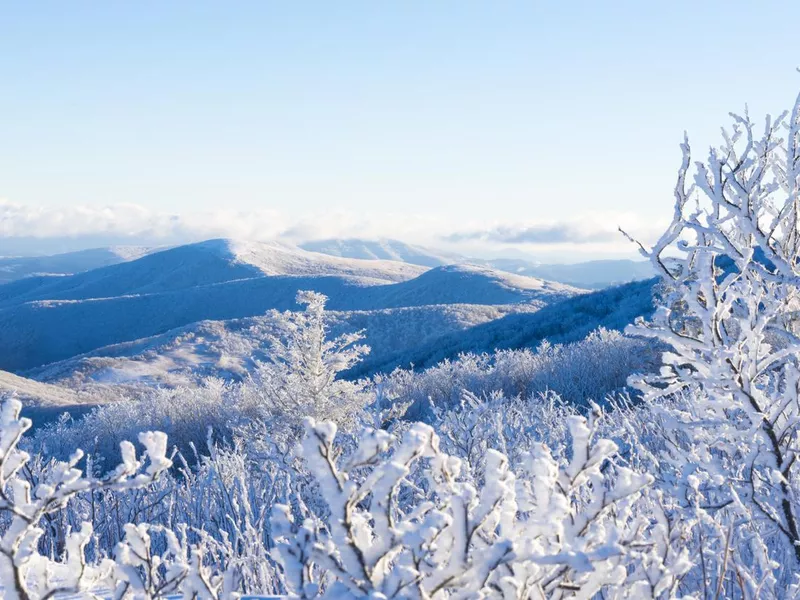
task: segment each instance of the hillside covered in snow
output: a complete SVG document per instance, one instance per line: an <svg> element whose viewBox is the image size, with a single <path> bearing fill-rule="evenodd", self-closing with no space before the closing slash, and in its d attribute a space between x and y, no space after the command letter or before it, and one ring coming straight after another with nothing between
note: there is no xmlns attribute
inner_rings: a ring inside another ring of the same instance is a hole
<svg viewBox="0 0 800 600"><path fill-rule="evenodd" d="M229 240L212 240L145 254L139 258L71 275L28 277L0 286L0 368L17 371L34 368L113 346L155 336L202 321L224 321L256 317L270 310L296 310L295 297L299 290L311 290L326 294L331 311L383 315L376 320L383 324L394 321L392 310L413 309L418 318L408 320L409 327L416 327L416 334L402 336L410 347L444 332L441 315L453 311L448 306L457 305L464 316L459 322L474 325L511 312L530 311L584 292L575 287L473 265L454 265L429 268L397 261L342 258L307 251L278 243L246 243ZM405 349L397 338L391 346L394 350ZM391 328L379 324L371 336Z"/></svg>
<svg viewBox="0 0 800 600"><path fill-rule="evenodd" d="M24 256L0 257L0 284L9 282L29 277L52 275L69 275L136 259L159 249L136 246L112 246L109 247L90 249L48 256Z"/></svg>
<svg viewBox="0 0 800 600"><path fill-rule="evenodd" d="M577 342L599 327L620 330L637 317L652 312L652 282L637 282L594 292L525 274L523 269L465 262L446 263L455 257L397 243L360 248L361 259L318 252L283 244L219 239L163 249L117 249L35 258L39 265L51 264L50 273L31 275L0 285L0 378L0 391L23 399L27 410L46 422L63 410L80 415L89 407L140 395L147 389L197 388L211 377L226 382L245 382L270 356L272 340L284 318L282 311L297 311L296 295L301 290L317 291L327 296L327 322L331 336L362 332L371 352L343 376L352 379L392 372L396 368L425 369L468 353L491 353L498 349L536 348L543 340L559 343ZM354 241L333 247L339 255L355 253Z"/></svg>
<svg viewBox="0 0 800 600"><path fill-rule="evenodd" d="M597 289L655 277L655 272L649 262L624 259L596 260L571 264L557 263L545 263L523 258L498 258L484 259L408 244L398 240L388 239L375 240L351 238L347 239L332 239L303 243L302 247L308 250L340 257L366 259L385 259L426 266L440 266L456 264L466 264L477 265L511 273L557 282L588 289Z"/></svg>

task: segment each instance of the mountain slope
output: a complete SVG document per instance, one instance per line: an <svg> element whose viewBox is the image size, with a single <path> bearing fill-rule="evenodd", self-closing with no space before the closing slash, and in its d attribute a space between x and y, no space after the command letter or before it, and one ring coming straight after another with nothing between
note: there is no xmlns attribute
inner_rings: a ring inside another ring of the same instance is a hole
<svg viewBox="0 0 800 600"><path fill-rule="evenodd" d="M385 292L384 297L380 302L380 307L418 306L428 304L474 304L493 305L540 301L552 302L584 292L583 290L558 283L507 273L484 267L471 265L450 265L431 269L414 279L394 286L381 288Z"/></svg>
<svg viewBox="0 0 800 600"><path fill-rule="evenodd" d="M14 396L26 404L33 403L52 406L67 406L81 404L85 399L80 397L74 390L29 379L4 371L0 371L0 397Z"/></svg>
<svg viewBox="0 0 800 600"><path fill-rule="evenodd" d="M388 260L429 267L441 266L465 262L464 256L405 243L399 240L389 239L370 240L354 238L348 239L332 239L313 241L300 244L300 247L306 250L338 257L372 260Z"/></svg>
<svg viewBox="0 0 800 600"><path fill-rule="evenodd" d="M402 281L419 275L425 269L412 265L383 261L358 261L325 256L277 243L238 242L230 240L211 240L177 247L150 254L136 260L109 266L67 277L31 277L0 286L0 309L38 300L81 300L167 292L268 275L339 275L374 279L376 283Z"/></svg>
<svg viewBox="0 0 800 600"><path fill-rule="evenodd" d="M114 247L98 248L47 256L0 257L0 284L6 283L28 277L48 275L69 275L102 267L133 260L157 250L152 248L135 246L112 246Z"/></svg>
<svg viewBox="0 0 800 600"><path fill-rule="evenodd" d="M230 380L239 380L254 368L256 361L266 361L269 349L269 335L277 332L275 314L261 316L223 321L203 321L175 329L159 335L100 348L89 353L26 371L25 375L40 381L56 383L78 389L89 389L107 385L123 386L152 385L197 385L203 377L212 376ZM410 348L433 341L441 336L470 328L518 311L536 310L529 306L437 305L369 311L332 311L328 313L330 335L363 330L365 335L364 343L372 347L368 359L381 362L389 358L400 348Z"/></svg>
<svg viewBox="0 0 800 600"><path fill-rule="evenodd" d="M654 279L577 296L536 309L532 304L522 304L501 306L441 305L363 311L333 311L329 313L331 335L363 329L372 352L357 366L348 373L348 377L360 377L403 367L425 368L467 352L481 353L501 349L534 348L546 339L554 343L566 343L579 340L599 327L621 330L637 317L651 315ZM273 316L268 315L250 318L196 323L156 336L97 349L91 353L23 372L27 377L80 389L108 385L193 385L206 375L238 380L252 369L255 361L266 359L268 334L274 331Z"/></svg>
<svg viewBox="0 0 800 600"><path fill-rule="evenodd" d="M155 335L201 320L226 320L260 315L271 309L295 309L296 291L307 289L327 294L331 310L375 310L443 304L532 304L539 306L582 292L575 288L476 267L443 267L426 271L420 267L391 262L336 259L274 245L237 245L224 239L167 250L127 263L45 282L26 280L0 286L0 369L21 370L83 354L101 347ZM267 270L317 272L309 275L264 275ZM386 280L393 277L401 281L387 284ZM350 274L324 274L332 270ZM417 278L402 280L422 271Z"/></svg>
<svg viewBox="0 0 800 600"><path fill-rule="evenodd" d="M362 281L338 277L269 277L263 276L150 294L138 294L86 300L44 300L29 302L0 311L0 368L15 370L29 368L84 353L108 345L155 335L183 325L206 319L223 320L257 315L273 308L284 310L295 307L294 298L299 289L313 289L337 298L353 298L364 286Z"/></svg>
<svg viewBox="0 0 800 600"><path fill-rule="evenodd" d="M534 348L545 340L555 343L565 343L580 340L599 327L620 330L640 316L650 316L654 310L653 297L656 279L649 279L579 295L551 304L531 313L516 313L461 331L443 335L431 343L421 344L408 350L401 350L385 361L367 360L350 371L349 377L358 377L378 372L385 372L397 367L408 367L413 364L415 368L424 368L466 352L488 352L498 349Z"/></svg>

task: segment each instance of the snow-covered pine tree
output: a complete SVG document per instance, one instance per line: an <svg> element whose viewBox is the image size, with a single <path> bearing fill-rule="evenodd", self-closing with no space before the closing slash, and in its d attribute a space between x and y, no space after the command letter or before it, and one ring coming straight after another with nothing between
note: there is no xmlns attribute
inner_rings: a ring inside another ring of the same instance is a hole
<svg viewBox="0 0 800 600"><path fill-rule="evenodd" d="M344 334L330 339L325 312L326 295L311 291L300 291L297 295L297 302L305 307L302 312L282 312L278 328L281 333L270 336L269 360L259 367L256 374L254 391L270 417L299 426L305 416L335 421L341 426L355 423L367 400L362 384L338 378L339 374L353 366L369 351L369 347L358 343L364 338L361 332Z"/></svg>

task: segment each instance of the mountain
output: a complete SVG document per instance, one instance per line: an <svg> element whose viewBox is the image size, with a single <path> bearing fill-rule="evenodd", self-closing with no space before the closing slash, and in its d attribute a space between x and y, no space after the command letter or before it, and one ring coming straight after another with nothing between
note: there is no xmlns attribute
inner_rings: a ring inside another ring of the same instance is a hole
<svg viewBox="0 0 800 600"><path fill-rule="evenodd" d="M539 308L530 304L492 306L453 304L371 310L333 311L328 312L331 335L363 330L366 336L365 343L373 349L347 376L355 378L403 367L426 368L466 352L479 353L502 349L535 348L545 339L553 343L567 343L580 340L599 327L621 330L639 316L649 316L653 309L653 279L570 297ZM26 377L102 395L98 388L115 385L119 390L142 385L195 385L206 375L237 381L252 369L256 361L267 359L269 334L274 332L274 317L270 314L249 318L195 323L155 336L100 348L86 354L22 372Z"/></svg>
<svg viewBox="0 0 800 600"><path fill-rule="evenodd" d="M545 340L554 343L567 343L580 340L599 327L622 330L640 316L649 317L654 309L654 289L657 279L633 282L589 293L577 295L548 305L535 312L518 312L456 332L446 334L429 343L418 344L408 349L400 349L390 359L378 360L369 357L350 371L349 377L358 377L391 370L397 367L425 368L467 352L477 353L490 352L496 349L511 349L534 348Z"/></svg>
<svg viewBox="0 0 800 600"><path fill-rule="evenodd" d="M551 302L584 292L583 290L562 284L504 272L481 266L464 264L438 267L429 270L416 278L388 288L380 288L380 292L385 292L384 297L379 302L381 307L417 306L428 304L454 304L458 303L492 305L542 301Z"/></svg>
<svg viewBox="0 0 800 600"><path fill-rule="evenodd" d="M34 429L42 426L52 421L65 412L78 417L104 401L101 397L85 390L77 391L67 386L49 384L23 377L4 371L0 371L0 398L14 397L20 400L23 404L22 414L32 420Z"/></svg>
<svg viewBox="0 0 800 600"><path fill-rule="evenodd" d="M505 305L518 304L542 306L583 292L572 287L492 270L484 267L456 266L430 269L398 262L348 259L317 254L279 244L259 244L214 240L156 252L131 261L70 276L30 278L0 286L0 368L19 371L90 352L102 347L148 337L203 320L225 320L256 316L272 309L297 309L294 300L298 290L310 289L328 295L331 310L366 311L445 304Z"/></svg>
<svg viewBox="0 0 800 600"><path fill-rule="evenodd" d="M393 239L373 240L351 238L347 239L332 239L301 244L304 249L340 257L366 259L386 259L431 267L458 264L469 264L488 267L498 270L561 283L586 289L598 289L627 282L652 278L656 274L649 262L629 260L599 260L570 264L544 264L520 258L479 259L448 252L406 244Z"/></svg>
<svg viewBox="0 0 800 600"><path fill-rule="evenodd" d="M425 269L412 265L387 261L356 261L307 252L301 249L278 243L239 242L225 239L219 239L176 247L148 254L138 259L91 270L68 277L50 276L30 277L0 286L0 309L38 300L82 300L168 292L271 275L339 275L359 278L377 283L403 281L419 275Z"/></svg>
<svg viewBox="0 0 800 600"><path fill-rule="evenodd" d="M365 260L389 260L428 267L433 267L466 262L464 257L460 255L409 244L398 240L390 239L369 240L353 238L347 239L331 239L307 242L299 245L305 250L345 258L353 258Z"/></svg>
<svg viewBox="0 0 800 600"><path fill-rule="evenodd" d="M647 261L636 261L624 259L614 260L599 260L570 264L540 264L518 259L494 259L486 262L494 268L523 275L555 281L587 289L599 289L632 281L649 279L655 276L655 272L651 264Z"/></svg>
<svg viewBox="0 0 800 600"><path fill-rule="evenodd" d="M102 267L117 264L135 259L157 250L149 247L131 246L113 246L45 256L0 257L0 284L5 283L32 276L53 275L69 275Z"/></svg>
<svg viewBox="0 0 800 600"><path fill-rule="evenodd" d="M88 353L23 372L27 377L76 389L95 390L107 386L119 387L196 385L205 377L211 376L229 380L239 380L254 368L256 361L267 360L270 334L277 333L275 314L222 321L200 321L150 337L99 348ZM445 335L458 332L521 311L537 310L534 306L520 305L497 306L460 305L435 305L367 311L331 311L327 313L331 336L354 331L364 331L364 342L372 348L368 358L380 362L387 360L400 348L411 348L419 344L427 344Z"/></svg>
<svg viewBox="0 0 800 600"><path fill-rule="evenodd" d="M56 406L65 406L81 404L82 400L74 390L37 381L4 371L0 371L0 396L6 396L13 395L25 403L38 403Z"/></svg>

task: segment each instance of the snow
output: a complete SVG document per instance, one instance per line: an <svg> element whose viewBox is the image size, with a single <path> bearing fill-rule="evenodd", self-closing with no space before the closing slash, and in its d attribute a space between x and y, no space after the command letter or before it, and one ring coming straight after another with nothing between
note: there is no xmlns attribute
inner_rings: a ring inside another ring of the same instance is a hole
<svg viewBox="0 0 800 600"><path fill-rule="evenodd" d="M295 296L299 290L314 290L329 296L328 308L339 311L367 311L448 304L541 306L583 292L577 288L472 266L452 266L430 269L389 261L367 261L330 257L278 244L213 240L152 253L136 260L65 277L31 278L0 286L0 368L18 371L65 359L111 345L152 336L202 320L227 320L260 315L271 309L296 309Z"/></svg>
<svg viewBox="0 0 800 600"><path fill-rule="evenodd" d="M392 260L363 260L346 257L340 257L314 252L279 242L259 242L228 240L212 240L201 244L205 247L216 247L222 256L228 255L237 262L255 267L265 275L340 275L379 280L385 282L399 282L412 278L424 272L425 268Z"/></svg>
<svg viewBox="0 0 800 600"><path fill-rule="evenodd" d="M101 267L137 259L159 249L140 246L111 246L113 247L91 249L49 256L21 257L0 257L0 284L28 277L52 275L69 275Z"/></svg>
<svg viewBox="0 0 800 600"><path fill-rule="evenodd" d="M656 275L649 261L620 259L616 260L597 260L572 264L545 264L531 259L513 258L480 259L444 251L407 244L401 241L389 239L370 240L349 238L323 240L304 243L302 247L308 250L343 257L365 259L387 259L432 267L459 264L477 265L511 273L563 283L583 288L598 289L637 280L648 279Z"/></svg>
<svg viewBox="0 0 800 600"><path fill-rule="evenodd" d="M13 395L26 403L33 403L60 406L67 406L84 403L86 399L81 397L78 393L68 388L49 384L22 377L6 371L0 371L0 396Z"/></svg>
<svg viewBox="0 0 800 600"><path fill-rule="evenodd" d="M315 252L346 258L353 258L371 260L390 260L428 267L432 267L465 262L465 257L457 254L410 244L397 240L389 239L368 240L355 238L347 239L331 239L306 242L300 245L304 249Z"/></svg>

